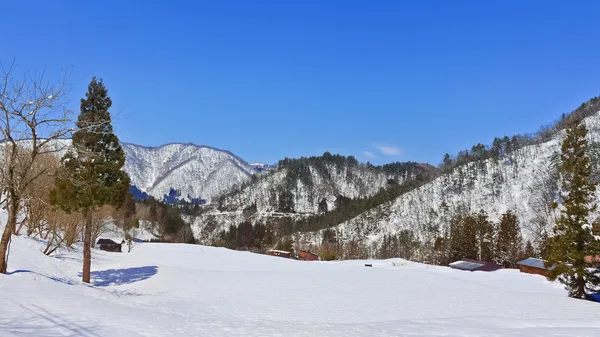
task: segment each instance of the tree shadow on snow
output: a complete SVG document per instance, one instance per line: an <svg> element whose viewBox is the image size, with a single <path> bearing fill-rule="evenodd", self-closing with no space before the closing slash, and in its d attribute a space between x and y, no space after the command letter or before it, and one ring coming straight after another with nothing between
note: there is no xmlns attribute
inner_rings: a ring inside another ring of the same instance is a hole
<svg viewBox="0 0 600 337"><path fill-rule="evenodd" d="M21 307L30 313L23 315L18 320L10 321L4 321L0 320L1 331L6 331L11 332L17 335L51 336L86 337L101 337L93 331L99 327L97 325L85 326L70 320L67 316L48 311L40 306L34 304L26 305L20 304Z"/></svg>
<svg viewBox="0 0 600 337"><path fill-rule="evenodd" d="M94 286L101 287L129 284L148 279L157 274L158 270L158 266L145 266L143 267L137 267L121 269L113 269L91 272L91 282ZM83 273L79 273L80 278Z"/></svg>
<svg viewBox="0 0 600 337"><path fill-rule="evenodd" d="M61 278L52 276L45 275L40 273L29 270L19 269L20 270L15 270L11 272L8 272L7 275L10 275L22 273L29 273L44 277L53 281L54 281L70 285L73 285L73 282L65 278Z"/></svg>

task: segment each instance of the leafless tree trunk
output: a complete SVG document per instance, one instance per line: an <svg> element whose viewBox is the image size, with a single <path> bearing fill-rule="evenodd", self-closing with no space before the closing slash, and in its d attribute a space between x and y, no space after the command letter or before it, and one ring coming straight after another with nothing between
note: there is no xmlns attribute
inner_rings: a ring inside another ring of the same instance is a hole
<svg viewBox="0 0 600 337"><path fill-rule="evenodd" d="M22 78L12 76L14 65L7 69L1 67L0 80L0 132L2 136L2 142L0 149L2 156L0 179L2 185L0 189L6 193L8 217L0 243L0 273L7 273L7 260L11 235L16 233L17 219L26 189L46 171L34 172L33 167L41 154L60 151L53 142L69 134L73 131L68 125L72 112L65 108L65 79L55 86L46 83L42 74L28 74Z"/></svg>
<svg viewBox="0 0 600 337"><path fill-rule="evenodd" d="M529 232L534 244L539 248L544 233L550 231L557 218L557 213L553 206L559 189L559 176L555 164L556 159L551 159L552 164L541 170L540 174L536 175L534 179L528 187L532 197L529 201L529 205L535 212L535 218L528 223L524 224L524 229Z"/></svg>

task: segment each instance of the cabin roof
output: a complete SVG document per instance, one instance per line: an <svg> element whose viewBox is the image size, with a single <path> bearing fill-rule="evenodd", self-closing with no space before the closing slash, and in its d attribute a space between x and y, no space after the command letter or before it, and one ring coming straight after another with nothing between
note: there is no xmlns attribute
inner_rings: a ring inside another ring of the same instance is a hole
<svg viewBox="0 0 600 337"><path fill-rule="evenodd" d="M466 258L462 259L451 263L448 265L453 268L461 270L474 271L478 270L485 271L493 271L497 270L502 267L493 262L482 261Z"/></svg>
<svg viewBox="0 0 600 337"><path fill-rule="evenodd" d="M269 252L273 252L286 254L290 254L292 253L288 251L278 250L272 249L270 250L269 251Z"/></svg>
<svg viewBox="0 0 600 337"><path fill-rule="evenodd" d="M104 245L118 245L120 244L110 239L98 239L97 244Z"/></svg>
<svg viewBox="0 0 600 337"><path fill-rule="evenodd" d="M543 259L533 258L527 258L527 259L517 262L517 265L522 265L536 268L548 270L552 270L554 268L548 268L544 266L545 261Z"/></svg>

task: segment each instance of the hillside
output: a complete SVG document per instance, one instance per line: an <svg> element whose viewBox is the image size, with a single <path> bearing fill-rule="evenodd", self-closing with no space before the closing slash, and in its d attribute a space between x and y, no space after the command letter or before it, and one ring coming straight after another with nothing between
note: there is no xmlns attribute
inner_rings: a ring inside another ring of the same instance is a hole
<svg viewBox="0 0 600 337"><path fill-rule="evenodd" d="M429 165L414 163L394 163L381 166L360 163L354 158L326 153L322 156L294 159L284 159L266 175L256 176L240 188L220 197L213 209L191 218L196 237L203 242L211 242L222 230L226 230L229 226L236 226L245 221L254 223L269 224L279 228L282 221L288 223L292 220L304 218L308 216L330 212L349 199L366 198L375 195L380 190L418 180L427 181L437 174L437 169Z"/></svg>
<svg viewBox="0 0 600 337"><path fill-rule="evenodd" d="M131 179L131 184L136 186L140 190L160 200L173 189L179 193L181 199L203 199L208 202L228 191L233 187L248 181L253 174L269 171L269 166L263 164L262 166L251 165L230 152L200 145L175 143L154 147L149 147L127 143L121 143L127 160L122 170L127 172ZM48 150L60 157L64 154L71 144L70 139L63 139L48 143Z"/></svg>
<svg viewBox="0 0 600 337"><path fill-rule="evenodd" d="M253 166L229 152L208 147L191 144L168 144L156 147L148 147L127 143L122 144L126 157L124 169L129 175L131 179L131 183L141 190L159 199L169 194L170 189L175 189L181 194L181 198L200 198L209 201L222 194L235 185L240 185L250 179L251 175L257 173Z"/></svg>
<svg viewBox="0 0 600 337"><path fill-rule="evenodd" d="M4 299L0 311L0 336L85 336L89 337L180 336L416 336L596 336L600 322L589 318L597 316L598 304L569 298L560 286L537 275L521 274L514 270L503 270L491 273L462 271L407 262L399 267L392 267L392 260L371 261L373 268L364 268L365 261L331 262L305 262L195 245L144 243L135 246L131 253L108 253L93 249L92 285L80 284L81 252L77 249L48 257L40 253L41 243L20 235L13 238L8 275L0 275L0 293Z"/></svg>
<svg viewBox="0 0 600 337"><path fill-rule="evenodd" d="M493 221L497 221L501 214L509 210L513 211L518 217L525 239L530 239L535 245L540 239L540 235L544 229L549 230L555 222L558 211L552 208L558 189L559 179L555 167L565 130L557 130L555 134L546 136L548 140L540 143L522 147L498 157L472 161L454 168L449 172L414 190L399 196L394 200L381 205L335 227L338 237L343 241L358 240L363 241L368 245L379 241L387 234L396 234L404 230L411 230L423 243L442 234L455 214L475 213L484 210ZM595 181L600 181L600 111L583 119L588 131L591 159L594 170L593 174ZM304 244L319 244L322 238L323 231L300 235L295 239ZM600 214L594 214L594 219Z"/></svg>

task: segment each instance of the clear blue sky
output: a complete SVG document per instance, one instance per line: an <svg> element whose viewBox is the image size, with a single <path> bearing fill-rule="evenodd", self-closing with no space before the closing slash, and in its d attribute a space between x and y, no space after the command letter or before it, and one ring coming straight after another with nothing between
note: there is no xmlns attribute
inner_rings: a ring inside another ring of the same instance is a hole
<svg viewBox="0 0 600 337"><path fill-rule="evenodd" d="M158 145L169 142L192 142L229 150L247 160L272 163L284 157L318 155L328 151L378 163L412 160L438 164L446 151L453 154L478 142L490 143L494 136L531 132L600 93L600 3L596 1L285 1L39 1L3 1L1 27L0 60L4 65L16 59L20 71L44 68L48 74L58 75L62 68L71 71L73 108L78 110L78 102L93 75L103 78L114 101L115 127L121 140L144 145Z"/></svg>

